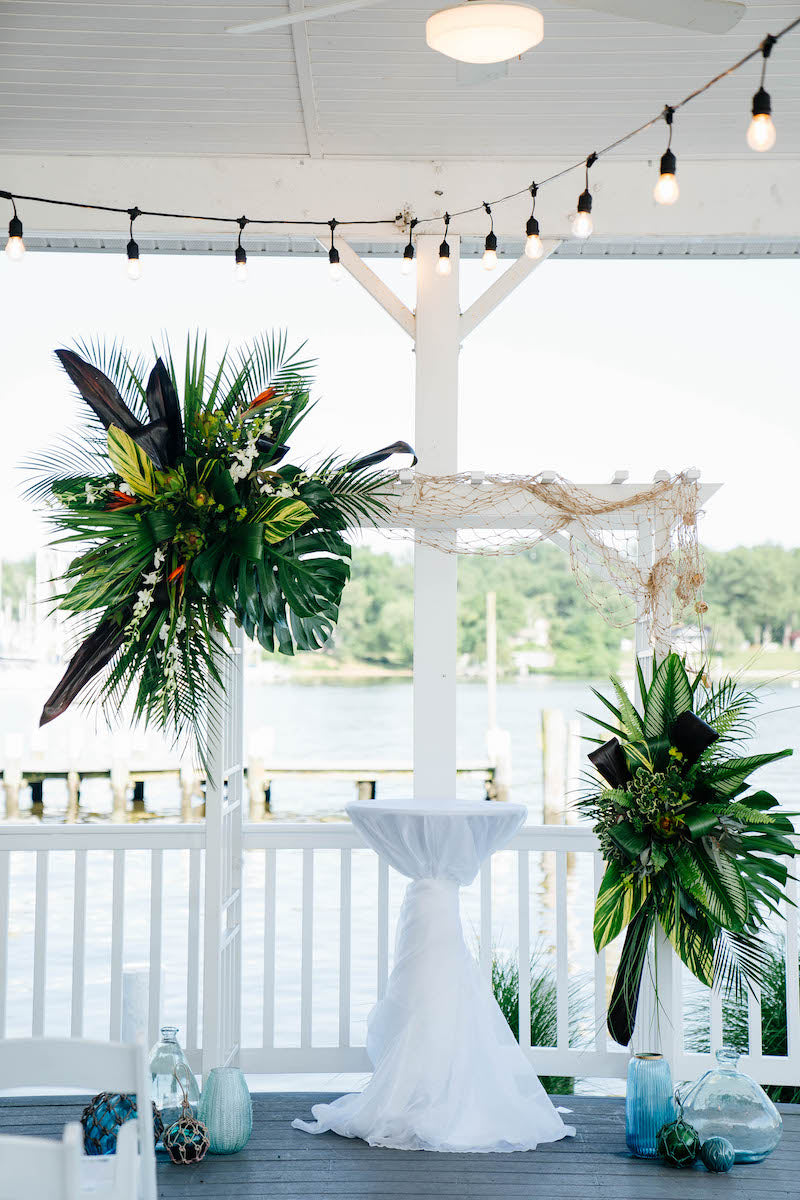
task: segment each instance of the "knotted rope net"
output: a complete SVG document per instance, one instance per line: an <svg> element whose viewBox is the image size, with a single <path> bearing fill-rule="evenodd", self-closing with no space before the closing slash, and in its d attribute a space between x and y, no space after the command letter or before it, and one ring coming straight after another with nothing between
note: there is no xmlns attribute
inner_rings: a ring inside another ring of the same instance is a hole
<svg viewBox="0 0 800 1200"><path fill-rule="evenodd" d="M449 553L492 556L515 555L532 549L550 539L569 551L571 569L584 596L612 626L628 626L635 614L648 619L652 643L667 640L675 616L689 605L700 620L707 608L702 599L704 572L697 527L701 494L694 471L662 478L636 491L621 487L588 489L550 472L532 476L502 474L437 476L403 472L389 502L386 533Z"/></svg>

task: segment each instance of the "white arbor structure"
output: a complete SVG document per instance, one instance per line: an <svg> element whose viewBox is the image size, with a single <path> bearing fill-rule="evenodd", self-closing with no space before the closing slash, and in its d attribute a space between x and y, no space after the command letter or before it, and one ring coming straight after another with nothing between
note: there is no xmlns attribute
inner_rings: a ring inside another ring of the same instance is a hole
<svg viewBox="0 0 800 1200"><path fill-rule="evenodd" d="M558 173L734 60L787 18L784 5L754 2L734 33L713 38L543 5L546 41L499 80L470 90L453 65L425 50L421 28L434 5L418 0L231 41L224 27L252 17L252 5L137 3L0 7L5 102L0 112L0 189L105 204L265 218L247 229L247 254L320 254L309 220L359 217L399 219L338 230L342 264L408 336L416 354L415 444L421 472L443 475L457 472L458 354L463 340L538 266L521 255L529 197L493 209L501 253L517 259L465 313L459 303L459 260L481 250L488 225L482 209L452 221L451 275L434 273L442 223L418 225L416 311L406 308L366 265L370 255L401 255L410 217L444 216ZM163 1014L164 929L180 917L182 999L172 994L194 1069L238 1061L248 1071L363 1070L369 1061L354 1037L356 958L368 950L375 996L381 995L389 969L392 883L387 867L370 867L349 825L242 824L242 648L236 644L224 690L229 718L212 760L220 769L208 791L205 824L108 826L0 825L0 1037L6 1032L9 989L31 989L30 1034L48 1032L47 980L56 967L50 930L57 907L71 901L69 1033L121 1035L123 972L137 919L146 913L150 1041ZM542 193L536 206L552 263L567 257L792 257L800 254L800 93L785 86L800 69L800 37L785 39L771 60L770 79L780 123L778 150L770 155L749 155L743 141L756 74L741 72L675 121L682 196L673 208L658 208L651 199L663 126L601 160L591 174L598 234L585 244L568 240L569 220L583 184L580 172L563 175ZM502 861L515 883L522 1042L541 1073L625 1075L627 1054L609 1046L604 1031L606 956L594 962L594 1036L587 1050L570 1044L568 854L586 885L599 883L601 866L594 835L577 827L525 827ZM455 780L456 556L420 545L415 547L414 761L416 793L429 797L453 795ZM550 856L558 1009L556 1046L529 1047L529 967L540 916L530 884L541 855ZM21 202L27 249L124 252L128 220L95 212ZM686 1052L683 1040L684 983L667 952L660 955L662 1014L645 998L641 1045L663 1044L678 1078L698 1073L706 1057ZM141 217L135 228L141 252L232 253L236 224ZM748 1070L763 1082L796 1083L800 1049L800 1000L796 972L786 981L790 1048L785 1058L762 1057L759 1003L751 1000ZM301 858L299 957L290 985L284 977L275 907L284 856ZM318 1040L316 937L321 928L336 948L337 1023ZM28 877L35 890L31 960L17 958L9 921L15 881ZM490 976L493 927L492 874L487 866L473 900L484 972ZM278 1012L289 1004L299 1011L295 1041L276 1038ZM91 914L98 894L106 898L110 928L102 945ZM643 512L631 514L643 562L653 561ZM798 961L797 909L787 913L786 961ZM721 1006L711 1000L711 1048L722 1042ZM635 648L645 658L651 649L642 613ZM623 483L598 486L599 495L636 487ZM108 987L101 1002L93 992L95 975ZM56 900L53 879L68 879Z"/></svg>

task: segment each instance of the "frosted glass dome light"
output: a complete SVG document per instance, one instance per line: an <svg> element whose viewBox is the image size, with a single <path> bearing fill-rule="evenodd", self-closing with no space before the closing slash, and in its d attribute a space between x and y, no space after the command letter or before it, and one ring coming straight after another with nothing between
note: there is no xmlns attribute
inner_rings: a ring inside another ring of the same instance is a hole
<svg viewBox="0 0 800 1200"><path fill-rule="evenodd" d="M532 5L511 0L468 0L468 2L437 11L426 21L426 41L431 48L447 56L464 62L480 64L501 62L521 54L543 41L544 25L542 14Z"/></svg>

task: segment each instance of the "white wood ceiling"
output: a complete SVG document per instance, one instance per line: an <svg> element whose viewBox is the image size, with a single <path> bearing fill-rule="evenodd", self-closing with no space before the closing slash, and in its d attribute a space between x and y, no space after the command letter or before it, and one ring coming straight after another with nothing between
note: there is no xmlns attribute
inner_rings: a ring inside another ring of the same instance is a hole
<svg viewBox="0 0 800 1200"><path fill-rule="evenodd" d="M225 27L300 6L302 0L279 0L271 4L214 3L209 0L118 1L0 0L0 153L374 156L427 159L449 157L578 158L660 111L800 13L800 4L749 0L749 13L735 30L718 38L554 7L550 0L541 0L546 40L521 60L510 63L509 78L475 87L458 86L456 64L425 47L424 20L438 5L427 0L395 0L379 7L267 33L233 38ZM738 158L747 155L744 139L750 100L759 80L755 62L677 115L673 145L680 158ZM800 31L784 40L774 51L767 73L779 138L774 154L800 155ZM661 127L616 152L620 157L643 158L660 152L665 132Z"/></svg>

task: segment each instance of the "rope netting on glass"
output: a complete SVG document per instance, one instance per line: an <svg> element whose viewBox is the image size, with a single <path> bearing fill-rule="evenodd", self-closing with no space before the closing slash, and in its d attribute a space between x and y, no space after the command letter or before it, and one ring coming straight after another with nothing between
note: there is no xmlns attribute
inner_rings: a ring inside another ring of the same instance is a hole
<svg viewBox="0 0 800 1200"><path fill-rule="evenodd" d="M580 486L550 472L532 476L502 474L437 476L403 472L389 504L386 532L452 554L506 556L530 551L548 539L569 550L571 569L584 596L613 626L628 626L636 613L648 618L652 642L666 640L675 618L689 606L700 620L707 607L702 600L704 570L697 529L701 493L694 471L661 478L639 489L607 487L594 489Z"/></svg>

